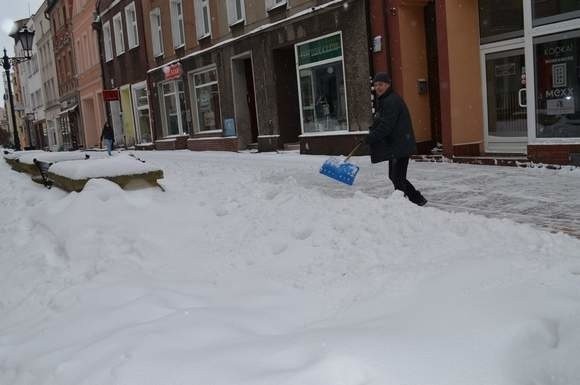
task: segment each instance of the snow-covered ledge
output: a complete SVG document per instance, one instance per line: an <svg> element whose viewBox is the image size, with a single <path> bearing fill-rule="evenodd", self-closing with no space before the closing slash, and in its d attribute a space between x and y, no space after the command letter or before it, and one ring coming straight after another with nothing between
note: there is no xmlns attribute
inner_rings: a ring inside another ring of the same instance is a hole
<svg viewBox="0 0 580 385"><path fill-rule="evenodd" d="M130 155L120 155L102 159L69 161L57 163L53 165L49 168L48 177L52 180L56 186L68 191L81 191L90 179L100 178L107 179L115 183L124 188L134 184L134 182L144 182L148 185L158 186L157 180L163 178L163 171L154 165L148 164Z"/></svg>

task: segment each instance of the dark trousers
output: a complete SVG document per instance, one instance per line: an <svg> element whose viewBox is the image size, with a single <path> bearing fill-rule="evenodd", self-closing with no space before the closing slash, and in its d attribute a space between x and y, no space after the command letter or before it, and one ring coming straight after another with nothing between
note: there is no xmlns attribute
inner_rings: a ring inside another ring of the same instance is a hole
<svg viewBox="0 0 580 385"><path fill-rule="evenodd" d="M389 178L393 184L394 188L403 192L408 199L413 203L418 204L423 198L421 194L407 179L407 171L409 160L408 156L403 158L397 158L389 160Z"/></svg>

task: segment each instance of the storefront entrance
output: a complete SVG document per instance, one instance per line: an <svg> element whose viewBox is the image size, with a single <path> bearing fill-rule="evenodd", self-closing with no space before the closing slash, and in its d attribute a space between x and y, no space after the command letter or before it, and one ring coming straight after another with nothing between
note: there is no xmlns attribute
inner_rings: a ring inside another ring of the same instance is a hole
<svg viewBox="0 0 580 385"><path fill-rule="evenodd" d="M526 97L525 61L524 48L512 50L490 53L483 53L484 66L482 66L484 71L485 107L485 121L487 129L485 135L486 153L526 153L528 140Z"/></svg>
<svg viewBox="0 0 580 385"><path fill-rule="evenodd" d="M580 142L580 54L580 2L557 0L514 0L499 2L492 0L479 0L481 57L485 128L485 151L492 152L526 153L539 146L548 146L551 152L556 144L562 147L561 151L572 151L562 146L577 146ZM558 160L565 162L566 158Z"/></svg>
<svg viewBox="0 0 580 385"><path fill-rule="evenodd" d="M232 58L233 97L237 132L232 134L237 134L240 148L244 149L251 145L257 146L258 138L258 127L254 86L253 66L250 52Z"/></svg>

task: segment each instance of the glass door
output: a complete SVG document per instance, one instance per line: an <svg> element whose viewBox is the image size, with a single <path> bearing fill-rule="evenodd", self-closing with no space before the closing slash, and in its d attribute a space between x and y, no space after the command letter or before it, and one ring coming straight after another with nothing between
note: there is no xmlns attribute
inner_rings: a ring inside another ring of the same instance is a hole
<svg viewBox="0 0 580 385"><path fill-rule="evenodd" d="M487 108L486 115L486 151L492 153L526 153L528 141L527 113L526 104L526 74L524 48L485 54L485 70L486 104Z"/></svg>

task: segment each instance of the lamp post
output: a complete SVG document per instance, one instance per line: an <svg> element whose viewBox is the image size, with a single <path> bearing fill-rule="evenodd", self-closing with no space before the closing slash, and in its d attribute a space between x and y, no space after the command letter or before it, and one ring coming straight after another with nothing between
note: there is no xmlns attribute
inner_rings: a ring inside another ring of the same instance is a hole
<svg viewBox="0 0 580 385"><path fill-rule="evenodd" d="M8 57L6 49L4 49L4 54L2 58L2 65L6 74L7 86L10 105L13 129L15 150L21 150L19 137L17 128L11 81L10 72L11 67L17 65L17 64L31 59L31 54L34 31L29 31L25 26L10 34L10 35L15 41L15 47L19 43L21 44L24 51L24 57Z"/></svg>

